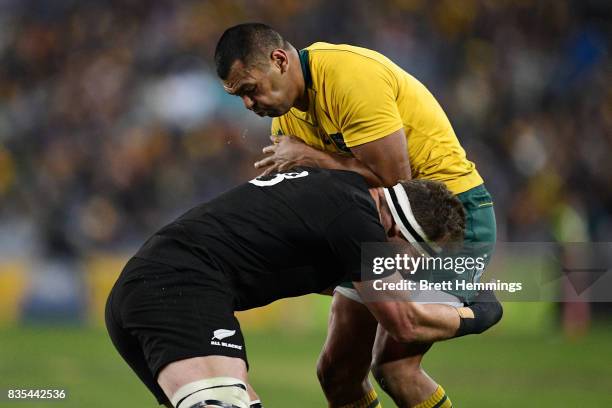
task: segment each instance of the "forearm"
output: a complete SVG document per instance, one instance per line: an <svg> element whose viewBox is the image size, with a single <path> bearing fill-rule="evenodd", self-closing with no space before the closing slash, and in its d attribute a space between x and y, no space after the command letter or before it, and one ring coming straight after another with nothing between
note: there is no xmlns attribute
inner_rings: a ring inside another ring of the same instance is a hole
<svg viewBox="0 0 612 408"><path fill-rule="evenodd" d="M472 311L467 307L458 308L442 304L422 304L411 300L411 291L389 290L380 290L386 287L397 286L403 277L396 273L381 280L354 282L355 287L368 308L380 323L396 341L404 343L421 342L434 342L449 339L457 336L461 323L461 317L473 317Z"/></svg>
<svg viewBox="0 0 612 408"><path fill-rule="evenodd" d="M353 171L363 176L368 184L373 187L378 187L384 185L383 181L368 167L356 158L343 156L318 150L308 146L308 150L301 161L315 167L330 169Z"/></svg>
<svg viewBox="0 0 612 408"><path fill-rule="evenodd" d="M411 332L407 334L410 342L434 342L449 339L455 337L460 325L460 318L458 309L449 305L437 304L422 304L412 303L407 305L411 310L407 312L412 321L403 329Z"/></svg>
<svg viewBox="0 0 612 408"><path fill-rule="evenodd" d="M499 322L503 315L503 307L496 297L494 291L481 291L474 299L473 303L468 307L455 307L439 304L409 304L409 311L405 313L410 317L411 341L426 342L438 341L473 334L479 334L487 330Z"/></svg>

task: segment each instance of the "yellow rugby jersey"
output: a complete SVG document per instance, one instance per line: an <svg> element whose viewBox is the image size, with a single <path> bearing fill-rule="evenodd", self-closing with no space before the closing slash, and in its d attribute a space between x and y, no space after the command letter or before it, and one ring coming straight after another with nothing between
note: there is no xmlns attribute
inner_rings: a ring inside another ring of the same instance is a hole
<svg viewBox="0 0 612 408"><path fill-rule="evenodd" d="M468 160L444 111L430 92L417 80L380 53L359 47L318 42L300 51L300 59L309 97L309 111L303 112L294 108L284 115L272 120L272 133L295 135L311 146L324 151L351 155L349 148L381 138L403 127L407 138L408 153L413 177L441 181L456 195L483 183L474 164Z"/></svg>

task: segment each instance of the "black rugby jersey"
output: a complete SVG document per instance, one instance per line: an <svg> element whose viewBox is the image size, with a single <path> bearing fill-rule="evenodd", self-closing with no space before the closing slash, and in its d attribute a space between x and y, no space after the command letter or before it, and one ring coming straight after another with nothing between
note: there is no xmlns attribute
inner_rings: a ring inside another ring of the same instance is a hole
<svg viewBox="0 0 612 408"><path fill-rule="evenodd" d="M386 236L365 180L354 172L301 167L287 172L254 179L235 188L206 203L193 208L150 238L137 253L136 257L170 265L179 270L217 269L226 275L233 288L237 311L265 305L277 299L319 292L344 280L359 280L361 255L360 246L361 242L385 242Z"/></svg>

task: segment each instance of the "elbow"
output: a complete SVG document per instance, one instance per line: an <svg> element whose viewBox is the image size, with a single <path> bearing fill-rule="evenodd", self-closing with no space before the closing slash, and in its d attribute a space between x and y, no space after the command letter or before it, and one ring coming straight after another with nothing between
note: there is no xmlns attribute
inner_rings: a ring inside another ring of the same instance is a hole
<svg viewBox="0 0 612 408"><path fill-rule="evenodd" d="M392 187L398 183L400 181L398 180L389 178L387 179L381 179L382 188L383 187L388 188Z"/></svg>
<svg viewBox="0 0 612 408"><path fill-rule="evenodd" d="M391 187L395 185L401 181L405 181L410 180L411 176L409 172L407 173L399 168L394 171L385 172L378 177L382 183L383 187Z"/></svg>
<svg viewBox="0 0 612 408"><path fill-rule="evenodd" d="M401 179L400 174L395 172L389 172L386 174L380 175L379 176L380 180L382 183L383 187L389 188L397 184Z"/></svg>

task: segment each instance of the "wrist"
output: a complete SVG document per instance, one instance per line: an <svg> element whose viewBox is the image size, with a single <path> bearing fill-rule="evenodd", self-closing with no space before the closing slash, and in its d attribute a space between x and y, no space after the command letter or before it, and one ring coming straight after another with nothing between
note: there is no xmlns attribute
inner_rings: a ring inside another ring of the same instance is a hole
<svg viewBox="0 0 612 408"><path fill-rule="evenodd" d="M299 164L304 166L324 168L329 168L329 165L326 165L325 158L327 157L325 152L320 151L305 145L299 157Z"/></svg>
<svg viewBox="0 0 612 408"><path fill-rule="evenodd" d="M494 296L486 301L477 302L467 307L456 308L460 319L459 327L456 333L455 337L459 337L471 334L480 334L496 324L501 320L503 313L503 309L501 305Z"/></svg>

